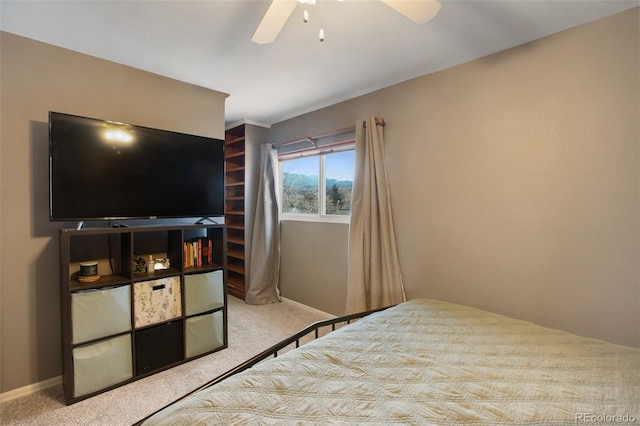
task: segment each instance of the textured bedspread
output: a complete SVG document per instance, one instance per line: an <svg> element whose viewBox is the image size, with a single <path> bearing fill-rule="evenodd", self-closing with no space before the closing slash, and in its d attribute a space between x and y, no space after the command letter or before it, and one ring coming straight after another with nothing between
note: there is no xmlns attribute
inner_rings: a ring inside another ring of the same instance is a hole
<svg viewBox="0 0 640 426"><path fill-rule="evenodd" d="M594 423L620 424L633 420L640 424L640 350L580 337L472 308L438 301L422 299L408 302L370 316L292 351L252 368L170 407L147 421L146 425L316 424L320 425L343 424L365 425L370 424L454 425L467 424L509 425L516 424L551 425Z"/></svg>

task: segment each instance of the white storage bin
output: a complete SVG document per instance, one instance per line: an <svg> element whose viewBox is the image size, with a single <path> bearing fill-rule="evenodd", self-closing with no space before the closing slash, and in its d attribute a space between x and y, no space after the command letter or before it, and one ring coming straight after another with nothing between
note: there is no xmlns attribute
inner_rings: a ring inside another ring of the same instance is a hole
<svg viewBox="0 0 640 426"><path fill-rule="evenodd" d="M188 318L186 320L186 349L185 353L187 358L199 355L217 348L223 346L224 342L223 333L223 311L218 311L211 314L204 315Z"/></svg>
<svg viewBox="0 0 640 426"><path fill-rule="evenodd" d="M185 315L192 315L223 307L224 301L223 270L212 272L185 276Z"/></svg>
<svg viewBox="0 0 640 426"><path fill-rule="evenodd" d="M135 326L136 328L169 320L178 317L182 315L181 301L180 278L176 276L149 281L139 282L134 284L134 306Z"/></svg>
<svg viewBox="0 0 640 426"><path fill-rule="evenodd" d="M93 290L73 293L71 297L72 325L72 342L76 344L127 331L131 329L131 298L129 285L115 288Z"/></svg>
<svg viewBox="0 0 640 426"><path fill-rule="evenodd" d="M133 377L131 338L130 333L100 342L74 348L73 352L74 382L74 397L81 396L127 380Z"/></svg>

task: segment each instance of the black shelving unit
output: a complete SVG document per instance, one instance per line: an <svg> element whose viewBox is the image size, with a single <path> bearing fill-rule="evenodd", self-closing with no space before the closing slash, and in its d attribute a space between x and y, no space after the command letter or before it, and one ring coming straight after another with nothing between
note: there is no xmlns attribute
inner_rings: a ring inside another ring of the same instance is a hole
<svg viewBox="0 0 640 426"><path fill-rule="evenodd" d="M106 228L60 229L60 268L63 383L66 403L72 403L227 347L227 229L225 224L196 224L192 225L167 225ZM97 261L99 280L83 283L79 278L80 262ZM140 271L133 266L137 258L149 259L149 257L168 259L167 268ZM211 244L211 249L197 252L202 260L192 265L189 261L185 241L196 248L198 240Z"/></svg>

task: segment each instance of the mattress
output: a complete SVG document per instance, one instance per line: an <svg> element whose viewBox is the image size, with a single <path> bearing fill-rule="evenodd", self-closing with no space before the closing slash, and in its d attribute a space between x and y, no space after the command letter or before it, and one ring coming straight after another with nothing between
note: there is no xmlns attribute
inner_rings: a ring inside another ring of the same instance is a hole
<svg viewBox="0 0 640 426"><path fill-rule="evenodd" d="M299 348L262 363L176 403L147 420L144 425L230 425L237 424L270 425L294 424L341 425L407 424L420 425L500 424L545 425L640 422L640 350L574 335L469 307L428 299L420 299L407 302L369 316Z"/></svg>

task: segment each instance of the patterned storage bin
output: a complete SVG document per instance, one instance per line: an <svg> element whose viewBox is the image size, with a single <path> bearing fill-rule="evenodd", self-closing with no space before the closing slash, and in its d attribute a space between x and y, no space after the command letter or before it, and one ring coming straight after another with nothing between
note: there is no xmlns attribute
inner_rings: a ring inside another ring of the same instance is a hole
<svg viewBox="0 0 640 426"><path fill-rule="evenodd" d="M135 327L137 328L166 321L178 317L182 315L180 281L180 277L169 277L150 281L139 282L134 284L134 307Z"/></svg>

